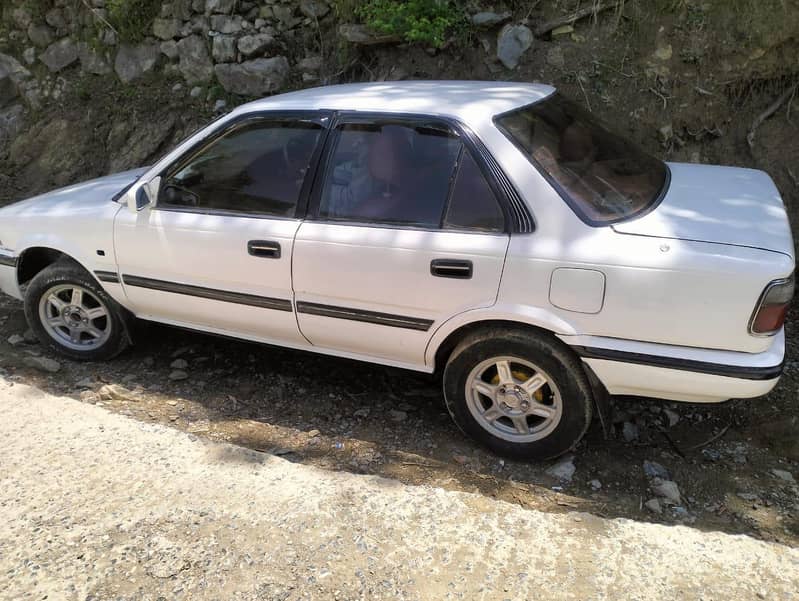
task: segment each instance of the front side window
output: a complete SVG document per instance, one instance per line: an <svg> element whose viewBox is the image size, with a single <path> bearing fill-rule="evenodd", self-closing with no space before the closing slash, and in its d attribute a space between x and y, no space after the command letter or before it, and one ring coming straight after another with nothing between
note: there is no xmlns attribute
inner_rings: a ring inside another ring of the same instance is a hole
<svg viewBox="0 0 799 601"><path fill-rule="evenodd" d="M497 126L554 185L579 216L592 225L603 225L629 218L651 207L661 195L667 183L668 171L665 163L649 155L630 141L607 130L588 112L557 94L547 99L500 116L496 120Z"/></svg>
<svg viewBox="0 0 799 601"><path fill-rule="evenodd" d="M504 229L504 221L495 197L468 153L459 136L446 125L386 121L382 122L345 124L340 127L322 188L319 212L320 218L341 221L434 228L469 229Z"/></svg>
<svg viewBox="0 0 799 601"><path fill-rule="evenodd" d="M158 205L168 208L184 208L285 217L294 217L301 190L322 130L321 126L310 122L290 121L256 121L236 126L185 161L180 162L165 175L159 194Z"/></svg>

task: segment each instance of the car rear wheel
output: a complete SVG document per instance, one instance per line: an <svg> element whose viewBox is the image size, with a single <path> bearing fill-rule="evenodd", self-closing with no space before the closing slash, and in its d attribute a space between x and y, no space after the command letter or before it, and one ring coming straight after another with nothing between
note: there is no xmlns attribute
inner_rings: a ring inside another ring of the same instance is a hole
<svg viewBox="0 0 799 601"><path fill-rule="evenodd" d="M25 314L30 327L43 344L70 358L80 360L102 360L114 357L128 346L128 337L121 308L84 269L74 263L60 262L45 268L31 280L25 295Z"/></svg>
<svg viewBox="0 0 799 601"><path fill-rule="evenodd" d="M498 454L519 459L545 459L555 457L573 449L585 433L591 420L593 399L589 382L577 358L556 341L532 332L497 329L479 332L464 339L452 353L444 371L444 395L448 410L460 429Z"/></svg>

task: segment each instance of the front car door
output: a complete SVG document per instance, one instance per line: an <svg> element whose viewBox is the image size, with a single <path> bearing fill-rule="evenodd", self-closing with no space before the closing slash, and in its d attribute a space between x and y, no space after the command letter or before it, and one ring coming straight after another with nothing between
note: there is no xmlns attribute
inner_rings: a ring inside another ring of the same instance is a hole
<svg viewBox="0 0 799 601"><path fill-rule="evenodd" d="M423 370L425 348L437 326L460 312L495 304L509 238L507 220L494 185L468 143L452 125L429 118L338 116L315 191L311 219L303 223L297 232L294 254L294 288L299 326L304 336L315 346Z"/></svg>
<svg viewBox="0 0 799 601"><path fill-rule="evenodd" d="M115 224L115 248L119 272L130 307L141 317L260 340L291 344L307 344L298 331L292 304L291 273L291 250L311 183L312 172L325 137L327 119L323 114L250 114L226 126L222 132L191 149L163 171L157 202L137 212L119 211Z"/></svg>

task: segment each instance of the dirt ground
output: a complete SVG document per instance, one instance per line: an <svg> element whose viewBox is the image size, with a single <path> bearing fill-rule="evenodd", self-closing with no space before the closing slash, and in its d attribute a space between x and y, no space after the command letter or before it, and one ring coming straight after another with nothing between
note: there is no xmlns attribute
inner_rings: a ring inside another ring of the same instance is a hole
<svg viewBox="0 0 799 601"><path fill-rule="evenodd" d="M799 546L799 487L784 472L798 476L795 426L783 409L795 399L797 386L796 346L789 342L788 368L777 389L764 399L713 405L680 404L641 399L615 399L612 430L607 438L597 420L572 459L576 470L571 480L561 480L546 472L550 465L502 460L465 438L450 420L444 408L438 381L432 376L192 333L154 324L140 323L135 346L110 363L80 363L57 358L61 370L52 374L35 367L32 359L43 351L27 332L21 303L4 297L0 303L0 368L5 376L59 395L67 395L146 422L158 422L209 439L226 441L325 469L383 476L407 483L470 492L548 512L585 511L598 516L687 525L700 529L742 534ZM682 502L656 513L644 505L653 495L643 461L654 461L666 468L681 490Z"/></svg>
<svg viewBox="0 0 799 601"><path fill-rule="evenodd" d="M794 340L796 314L788 321L788 367L777 389L764 398L712 406L617 398L608 437L596 422L573 457L576 470L570 483L546 473L550 466L500 460L463 437L445 411L437 380L423 375L142 324L134 348L108 364L82 364L59 359L61 371L51 374L32 368L30 358L42 352L37 343L7 340L26 331L21 304L3 296L0 300L0 368L9 377L146 421L160 422L208 438L227 441L326 469L380 475L409 483L472 492L549 512L585 511L599 516L691 525L698 529L740 533L794 546L799 544L799 488L784 472L799 478L799 356ZM760 126L752 149L745 141L752 122L797 78L796 63L783 59L796 46L793 21L771 0L755 4L770 16L735 20L725 3L667 3L688 8L650 14L658 3L628 3L627 14L582 21L570 35L536 41L516 72L502 71L492 57L497 32L477 33L466 47L431 53L420 47L344 50L335 42L319 50L326 64L320 83L351 80L471 78L550 82L665 160L731 164L766 169L777 182L794 224L799 210L797 103L793 98ZM67 74L70 84L58 105L30 116L30 127L7 149L0 148L0 205L67 183L150 162L212 115L208 104L171 92L174 81L163 74L130 86ZM655 512L644 505L654 496L643 461L664 465L682 492L681 504ZM312 50L315 32L296 42Z"/></svg>

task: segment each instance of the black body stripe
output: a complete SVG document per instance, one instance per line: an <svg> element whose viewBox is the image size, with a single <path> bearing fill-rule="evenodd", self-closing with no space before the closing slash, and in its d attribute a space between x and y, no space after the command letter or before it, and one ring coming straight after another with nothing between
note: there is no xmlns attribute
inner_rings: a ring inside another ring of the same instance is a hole
<svg viewBox="0 0 799 601"><path fill-rule="evenodd" d="M17 257L11 257L3 255L0 255L0 265L16 267L17 263Z"/></svg>
<svg viewBox="0 0 799 601"><path fill-rule="evenodd" d="M762 367L753 367L729 365L677 358L652 355L608 349L588 347L573 346L574 351L583 358L590 359L598 359L621 362L707 374L712 375L751 380L768 380L776 378L782 374L784 362L774 366Z"/></svg>
<svg viewBox="0 0 799 601"><path fill-rule="evenodd" d="M292 304L290 300L259 296L255 295L221 290L159 280L138 276L123 274L122 278L125 285L209 299L288 312L292 312Z"/></svg>
<svg viewBox="0 0 799 601"><path fill-rule="evenodd" d="M104 282L115 283L119 283L119 277L117 273L108 271L95 271L94 273L98 280Z"/></svg>
<svg viewBox="0 0 799 601"><path fill-rule="evenodd" d="M375 324L424 331L428 331L434 320L423 319L377 312L327 305L305 302L297 302L297 312L301 313L371 323Z"/></svg>

